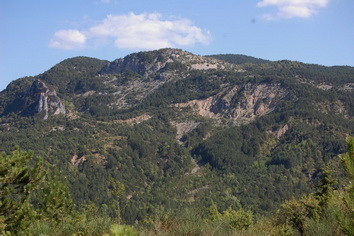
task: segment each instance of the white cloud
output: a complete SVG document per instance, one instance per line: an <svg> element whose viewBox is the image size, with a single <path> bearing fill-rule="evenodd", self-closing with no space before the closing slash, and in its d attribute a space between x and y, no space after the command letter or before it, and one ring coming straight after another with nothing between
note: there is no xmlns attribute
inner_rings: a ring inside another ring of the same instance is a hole
<svg viewBox="0 0 354 236"><path fill-rule="evenodd" d="M206 44L210 43L211 39L210 33L195 26L192 22L187 19L163 20L161 14L154 13L150 14L137 14L131 13L126 15L109 15L99 24L93 26L85 31L85 34L76 30L79 33L84 34L85 38L100 41L107 41L107 39L113 39L115 47L122 49L147 49L145 50L156 49L166 47L174 47L187 46L199 43ZM58 40L51 40L60 44L58 38L57 34L63 31L59 31L53 36Z"/></svg>
<svg viewBox="0 0 354 236"><path fill-rule="evenodd" d="M54 48L58 48L68 50L79 49L84 47L86 42L87 38L85 34L77 30L73 29L68 29L70 30L60 30L54 33L54 35L50 42L49 46Z"/></svg>
<svg viewBox="0 0 354 236"><path fill-rule="evenodd" d="M297 18L295 17L304 18L309 18L316 14L319 8L323 8L327 6L330 0L263 0L257 3L257 7L262 7L273 6L277 7L277 14L267 14L263 17L267 19L286 18Z"/></svg>

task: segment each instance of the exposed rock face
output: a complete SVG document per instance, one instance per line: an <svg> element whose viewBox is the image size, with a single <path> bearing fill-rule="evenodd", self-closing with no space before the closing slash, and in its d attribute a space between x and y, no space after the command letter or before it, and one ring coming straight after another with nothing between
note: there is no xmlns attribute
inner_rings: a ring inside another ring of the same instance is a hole
<svg viewBox="0 0 354 236"><path fill-rule="evenodd" d="M106 74L123 73L129 71L133 71L141 75L148 75L166 68L166 66L171 65L171 63L180 63L186 66L187 69L203 70L214 69L225 69L226 67L230 68L232 67L236 68L236 66L214 58L210 58L196 55L190 53L179 49L167 48L149 52L143 52L131 54L122 59L118 59L108 64L101 70L101 74Z"/></svg>
<svg viewBox="0 0 354 236"><path fill-rule="evenodd" d="M151 116L147 114L145 114L132 118L124 120L114 120L113 123L119 123L132 125L139 124L144 121L150 120L149 119L153 116Z"/></svg>
<svg viewBox="0 0 354 236"><path fill-rule="evenodd" d="M317 110L326 114L341 114L345 117L348 118L350 117L347 109L345 105L339 100L335 100L337 101L327 102L320 102L316 103L316 106Z"/></svg>
<svg viewBox="0 0 354 236"><path fill-rule="evenodd" d="M65 108L60 99L57 95L55 90L52 90L47 87L46 84L39 80L35 80L27 92L26 95L29 99L28 100L32 102L29 109L33 110L28 112L31 113L40 113L44 114L43 117L44 120L48 118L50 114L55 115L64 114L66 113Z"/></svg>
<svg viewBox="0 0 354 236"><path fill-rule="evenodd" d="M81 164L85 162L87 159L88 158L84 155L83 155L79 157L78 155L74 155L71 159L70 161L73 166L77 167Z"/></svg>
<svg viewBox="0 0 354 236"><path fill-rule="evenodd" d="M146 71L146 65L136 57L132 56L128 56L123 59L118 59L112 62L107 64L107 66L103 68L101 72L102 74L106 74L123 73L129 71L133 71L141 75L143 75Z"/></svg>
<svg viewBox="0 0 354 236"><path fill-rule="evenodd" d="M87 155L86 155L78 154L80 155L75 155L71 157L70 161L73 166L78 167L88 160L88 159ZM95 152L92 153L94 163L100 165L105 165L107 161L106 162L107 158L99 153Z"/></svg>
<svg viewBox="0 0 354 236"><path fill-rule="evenodd" d="M354 83L348 83L344 85L342 89L343 90L347 91L351 91L354 90Z"/></svg>
<svg viewBox="0 0 354 236"><path fill-rule="evenodd" d="M183 135L189 132L197 127L200 123L200 122L191 121L187 121L187 122L178 123L176 122L172 122L172 125L176 126L177 132L176 138L179 143L181 141L179 141L183 136Z"/></svg>
<svg viewBox="0 0 354 236"><path fill-rule="evenodd" d="M186 103L180 103L175 105L178 107L191 107L193 111L194 111L200 115L205 117L217 119L224 118L234 121L238 124L248 123L254 120L256 117L264 115L270 112L279 104L280 100L286 96L287 91L278 84L247 84L240 86L236 86L221 92L215 95L202 100L192 100Z"/></svg>
<svg viewBox="0 0 354 236"><path fill-rule="evenodd" d="M106 80L106 85L115 90L114 95L117 98L109 105L113 107L127 108L142 101L147 95L152 93L166 82L185 78L190 70L196 70L227 69L239 70L238 65L233 65L217 59L200 56L178 49L161 49L156 51L135 53L129 55L122 59L118 59L106 65L101 71L98 76Z"/></svg>
<svg viewBox="0 0 354 236"><path fill-rule="evenodd" d="M285 135L285 134L289 129L290 128L289 124L286 124L274 130L270 130L266 132L272 134L273 134L277 140L278 140Z"/></svg>

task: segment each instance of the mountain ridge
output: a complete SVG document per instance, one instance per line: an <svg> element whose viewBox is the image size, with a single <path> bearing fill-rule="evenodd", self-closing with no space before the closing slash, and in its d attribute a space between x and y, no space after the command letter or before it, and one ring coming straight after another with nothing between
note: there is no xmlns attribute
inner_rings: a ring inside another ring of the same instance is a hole
<svg viewBox="0 0 354 236"><path fill-rule="evenodd" d="M168 206L172 209L191 206L201 210L208 208L214 200L222 210L232 206L236 208L247 207L260 214L268 214L277 208L284 200L310 192L315 188L323 165L331 165L341 176L338 155L345 151L345 137L354 134L354 67L327 67L290 61L274 62L242 57L235 64L224 60L196 55L177 49L162 49L153 51L134 53L111 62L87 57L77 57L65 60L37 76L23 78L12 82L0 94L0 139L2 143L1 151L9 152L14 145L33 150L68 178L72 195L78 207L93 202L99 206L111 204L110 178L120 181L126 188L122 202L123 215L126 222L133 222L158 213L159 207ZM227 55L229 61L238 59Z"/></svg>
<svg viewBox="0 0 354 236"><path fill-rule="evenodd" d="M252 71L254 66L261 65L261 70L267 71L267 70L283 68L287 66L293 67L290 75L297 79L301 79L303 83L311 84L312 82L293 74L297 70L301 70L312 65L289 61L272 62L261 59L246 57L242 55L220 54L215 56L219 59L215 59L210 56L205 57L194 55L188 52L178 49L161 49L155 51L134 53L120 59L117 59L111 62L85 57L77 57L65 60L42 74L27 80L32 80L37 79L41 80L54 88L58 88L56 92L65 96L65 94L91 94L97 92L108 95L108 93L115 94L115 102L110 105L122 108L128 108L139 102L158 88L167 82L176 78L180 79L186 77L190 71L197 70L223 70L246 73L249 67ZM233 63L226 62L230 57L234 57L234 62L239 56L243 63L236 65ZM325 82L319 85L322 88L331 88L334 86ZM346 83L342 86L347 89L353 88L352 83ZM321 68L325 70L332 69L328 67L315 66L314 69ZM248 60L257 62L257 64L244 63ZM104 91L109 85L111 92ZM63 78L56 78L59 73ZM334 70L343 68L341 67L335 67ZM350 74L353 68L348 68ZM225 56L226 60L221 59Z"/></svg>

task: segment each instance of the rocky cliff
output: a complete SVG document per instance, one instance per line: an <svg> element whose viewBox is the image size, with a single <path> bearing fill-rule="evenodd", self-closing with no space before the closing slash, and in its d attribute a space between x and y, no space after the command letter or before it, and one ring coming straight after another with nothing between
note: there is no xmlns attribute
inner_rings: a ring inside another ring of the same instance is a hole
<svg viewBox="0 0 354 236"><path fill-rule="evenodd" d="M272 111L288 93L286 89L277 84L272 83L268 84L250 84L248 83L243 85L232 87L207 98L199 100L192 100L185 103L179 103L174 106L181 107L190 107L195 113L205 117L218 120L221 118L225 118L234 122L234 124L246 124L251 122L257 117L262 116Z"/></svg>
<svg viewBox="0 0 354 236"><path fill-rule="evenodd" d="M109 63L101 70L100 74L107 74L122 73L130 71L133 71L141 75L149 76L150 75L157 72L163 72L169 70L176 70L184 68L189 70L194 69L199 70L218 69L233 68L237 68L237 66L215 58L199 56L179 49L172 49L168 48L149 52L134 53L123 58L114 61Z"/></svg>
<svg viewBox="0 0 354 236"><path fill-rule="evenodd" d="M43 119L46 120L49 116L50 115L57 115L61 114L65 115L66 112L65 107L61 101L61 100L57 95L56 91L54 90L49 89L47 85L43 82L37 80L33 82L26 95L29 99L29 100L34 102L28 106L33 108L32 112L34 113L38 113L43 115Z"/></svg>
<svg viewBox="0 0 354 236"><path fill-rule="evenodd" d="M49 88L45 83L39 80L35 80L28 85L25 91L19 92L13 100L9 102L5 108L5 113L16 113L23 116L38 116L44 120L48 119L51 115L66 115L66 110L64 105L54 89Z"/></svg>
<svg viewBox="0 0 354 236"><path fill-rule="evenodd" d="M98 76L102 79L106 81L105 84L113 89L115 98L110 105L110 107L128 108L133 106L142 101L148 95L152 93L166 83L171 81L180 80L186 78L191 71L224 70L240 71L242 69L235 65L217 59L195 55L179 49L162 49L157 51L135 53L109 63L100 71Z"/></svg>

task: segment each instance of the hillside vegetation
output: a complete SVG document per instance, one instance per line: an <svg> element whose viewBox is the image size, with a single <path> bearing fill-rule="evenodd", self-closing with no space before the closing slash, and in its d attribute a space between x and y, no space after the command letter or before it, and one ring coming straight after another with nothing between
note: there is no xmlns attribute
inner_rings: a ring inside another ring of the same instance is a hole
<svg viewBox="0 0 354 236"><path fill-rule="evenodd" d="M35 230L38 225L44 231L46 219L65 211L72 218L59 217L55 226L60 235L66 235L63 230L75 224L78 230L67 229L67 235L77 232L95 220L105 222L99 234L127 230L132 233L171 235L195 235L238 235L258 235L265 228L270 235L310 234L310 230L334 230L330 235L350 234L353 222L344 220L350 213L345 207L351 205L349 179L339 157L351 149L345 138L354 134L354 67L327 67L290 61L273 62L240 55L199 56L177 49L162 49L155 51L135 53L112 62L83 57L67 59L38 76L21 78L12 82L0 94L0 135L3 166L12 159L32 150L30 155L43 158L43 176L32 176L38 183L29 194L18 198L18 194L1 186L1 194L11 194L15 200L14 206L27 201L25 210L38 216L37 226L8 219L12 213L1 207L8 200L0 199L0 226L7 231ZM44 209L37 200L43 193L37 189L54 188L50 183L63 185L64 193L70 201L61 204L50 213L43 213ZM30 174L37 164L33 161L29 161L27 166L19 167L18 171L28 168ZM42 186L43 178L47 180L49 186ZM93 229L83 235L95 234ZM1 179L9 173L1 172ZM134 229L122 224L135 225ZM23 216L29 215L21 209ZM342 192L346 185L349 190ZM44 174L52 172L55 176ZM334 222L330 226L326 221Z"/></svg>

